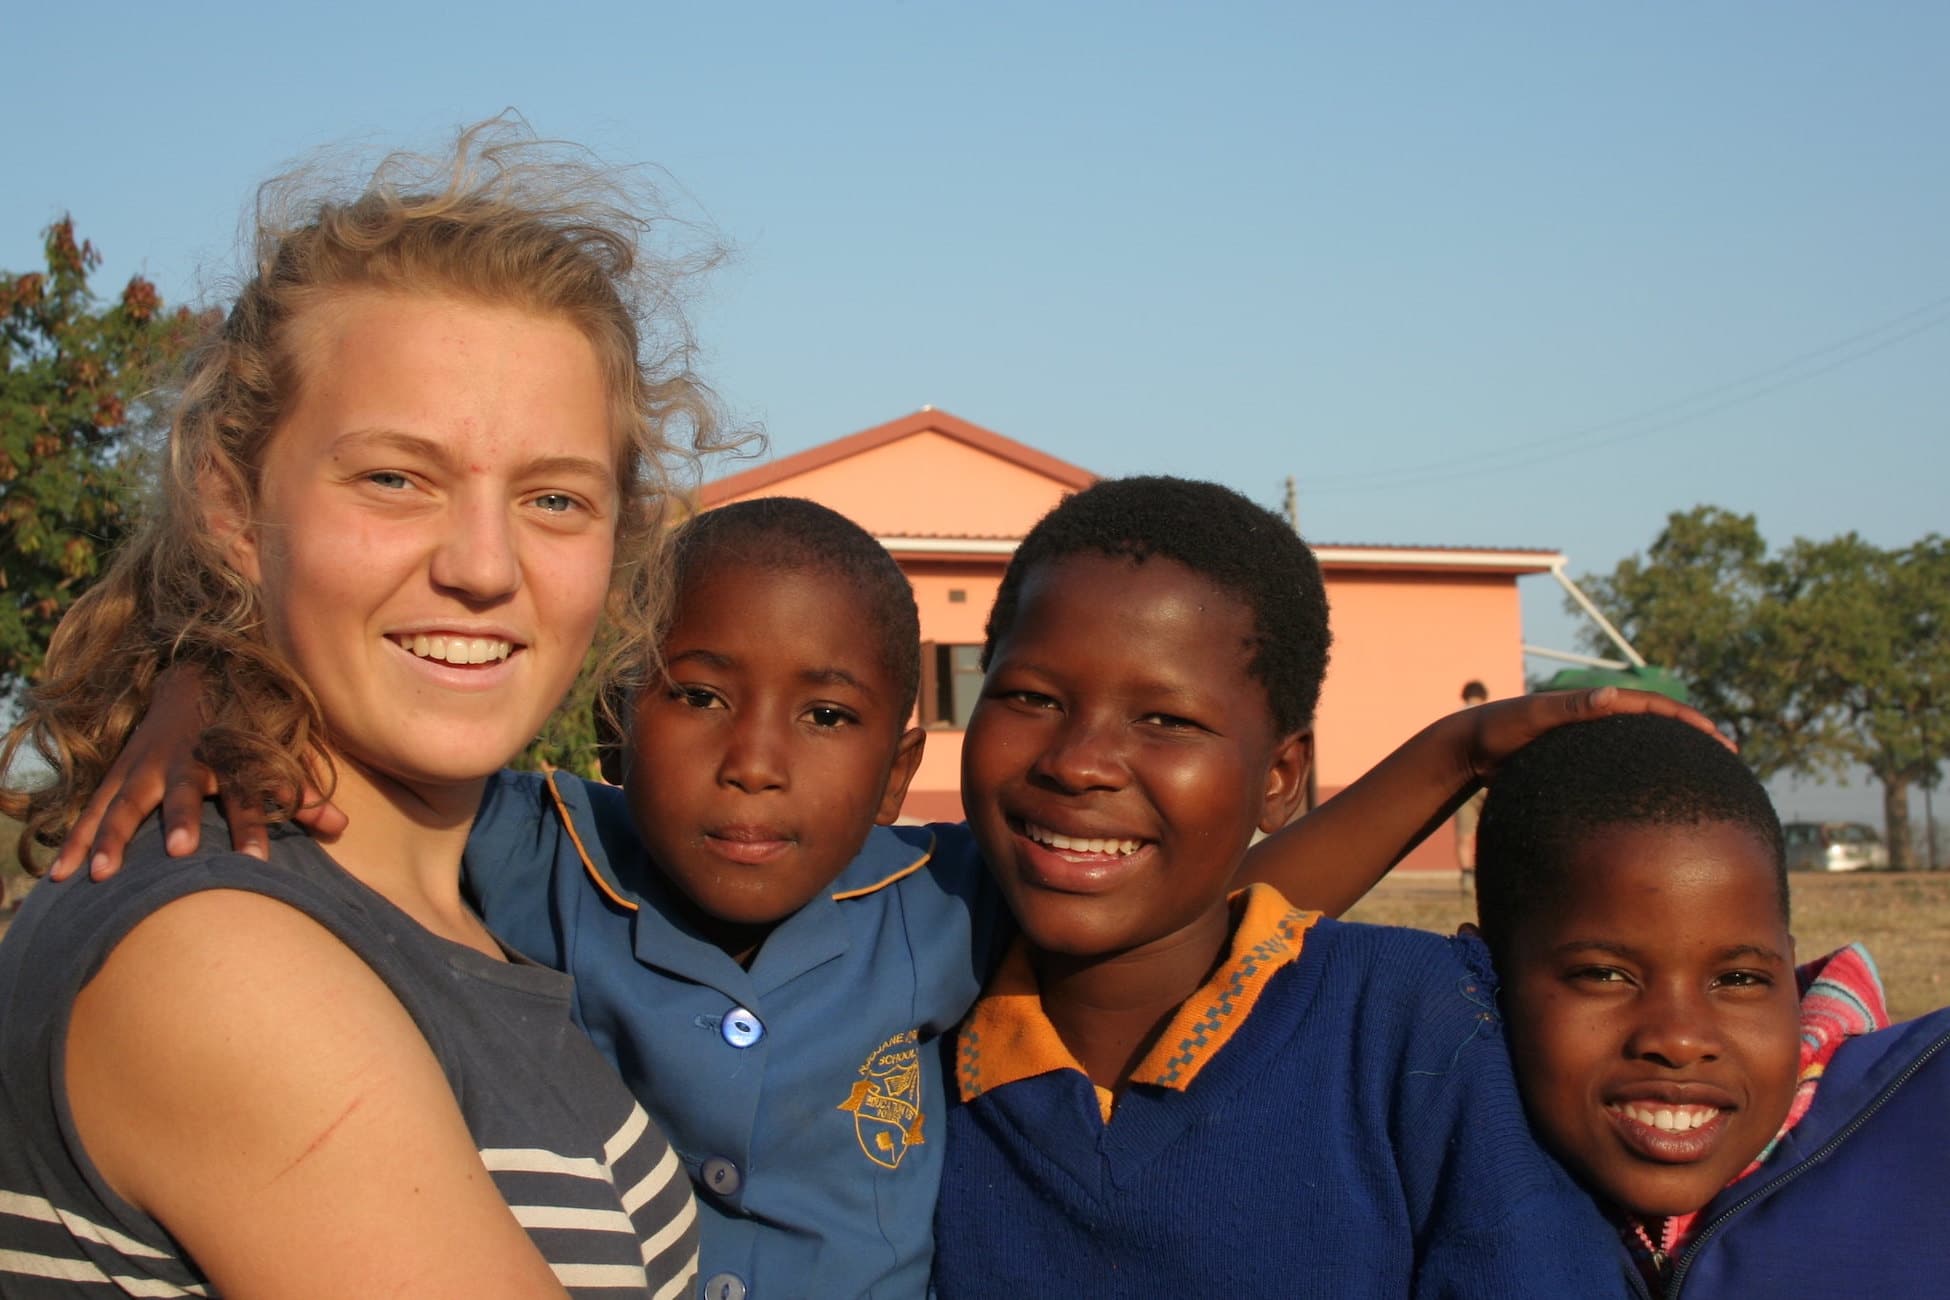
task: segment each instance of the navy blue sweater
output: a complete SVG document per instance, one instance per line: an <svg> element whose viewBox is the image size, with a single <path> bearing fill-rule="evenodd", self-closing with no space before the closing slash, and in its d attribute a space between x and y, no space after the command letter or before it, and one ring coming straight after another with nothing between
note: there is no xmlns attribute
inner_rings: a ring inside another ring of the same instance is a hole
<svg viewBox="0 0 1950 1300"><path fill-rule="evenodd" d="M1086 1075L1063 1069L999 1086L950 1111L947 1177L936 1215L936 1285L944 1300L972 1296L1180 1296L1588 1298L1628 1294L1616 1238L1590 1201L1530 1136L1496 1017L1490 962L1480 944L1403 930L1320 921L1307 936L1299 959L1273 976L1247 1020L1183 1090L1132 1084L1106 1125Z"/></svg>

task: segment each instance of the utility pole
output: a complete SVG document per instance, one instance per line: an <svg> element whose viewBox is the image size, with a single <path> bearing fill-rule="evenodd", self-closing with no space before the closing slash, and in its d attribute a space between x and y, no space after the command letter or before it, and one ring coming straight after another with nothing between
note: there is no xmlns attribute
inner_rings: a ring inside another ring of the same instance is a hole
<svg viewBox="0 0 1950 1300"><path fill-rule="evenodd" d="M1295 477L1289 474L1284 481L1283 513L1289 524L1296 534L1300 532L1298 516L1297 488Z"/></svg>

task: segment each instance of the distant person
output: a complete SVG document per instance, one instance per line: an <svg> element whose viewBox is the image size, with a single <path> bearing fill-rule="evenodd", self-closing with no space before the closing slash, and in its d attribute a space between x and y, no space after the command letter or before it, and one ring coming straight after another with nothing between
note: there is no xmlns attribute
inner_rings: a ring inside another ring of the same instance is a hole
<svg viewBox="0 0 1950 1300"><path fill-rule="evenodd" d="M1508 760L1494 779L1482 821L1478 917L1499 973L1518 1079L1538 1135L1602 1202L1617 1226L1622 1254L1651 1293L1703 1300L1943 1296L1950 1281L1950 1235L1943 1231L1950 1173L1950 1009L1890 1028L1874 963L1856 946L1794 970L1781 826L1765 790L1736 755L1688 726L1645 716L1612 718L1549 733Z"/></svg>
<svg viewBox="0 0 1950 1300"><path fill-rule="evenodd" d="M1487 789L1479 789L1458 808L1454 815L1456 854L1459 867L1459 884L1462 892L1467 895L1473 889L1476 865L1477 828ZM1481 705L1488 700L1488 690L1482 681L1473 679L1462 686L1461 701L1465 710Z"/></svg>

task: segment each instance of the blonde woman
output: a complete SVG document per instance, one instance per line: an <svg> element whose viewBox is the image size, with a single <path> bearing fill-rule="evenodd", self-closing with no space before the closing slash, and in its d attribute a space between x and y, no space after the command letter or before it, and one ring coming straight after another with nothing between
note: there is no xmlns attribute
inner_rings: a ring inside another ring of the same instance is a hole
<svg viewBox="0 0 1950 1300"><path fill-rule="evenodd" d="M265 862L219 849L171 860L153 823L130 849L150 867L98 884L74 880L36 890L0 948L0 1291L8 1295L544 1296L687 1293L695 1266L695 1209L687 1179L662 1137L570 1019L568 980L505 953L461 896L460 854L485 781L533 736L583 664L608 602L637 637L652 627L662 591L658 507L677 433L699 446L715 431L710 394L691 376L682 322L659 314L677 267L643 253L644 224L601 197L602 175L490 123L433 166L392 159L361 194L262 224L253 275L188 372L147 528L67 618L5 757L32 745L55 767L54 784L8 798L42 843L63 837L170 663L194 664L209 684L205 744L239 804L261 804L310 780L349 816L335 836L274 827ZM620 663L641 647L611 642Z"/></svg>

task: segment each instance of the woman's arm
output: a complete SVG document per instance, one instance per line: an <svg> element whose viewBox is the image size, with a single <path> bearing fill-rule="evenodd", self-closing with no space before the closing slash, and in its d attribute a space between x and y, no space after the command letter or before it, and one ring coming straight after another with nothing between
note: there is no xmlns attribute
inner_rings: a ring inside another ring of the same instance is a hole
<svg viewBox="0 0 1950 1300"><path fill-rule="evenodd" d="M1270 882L1296 905L1338 917L1369 891L1396 863L1448 818L1508 756L1554 727L1616 714L1653 713L1678 718L1724 741L1710 721L1693 709L1656 693L1606 688L1526 695L1464 709L1441 718L1408 740L1350 786L1250 850L1238 874L1238 883Z"/></svg>
<svg viewBox="0 0 1950 1300"><path fill-rule="evenodd" d="M224 1295L292 1297L395 1296L560 1297L565 1294L483 1167L444 1074L408 1013L369 967L314 920L277 901L241 891L210 891L170 902L131 930L75 1001L66 1050L67 1088L76 1127L96 1166L119 1193L167 1227Z"/></svg>

